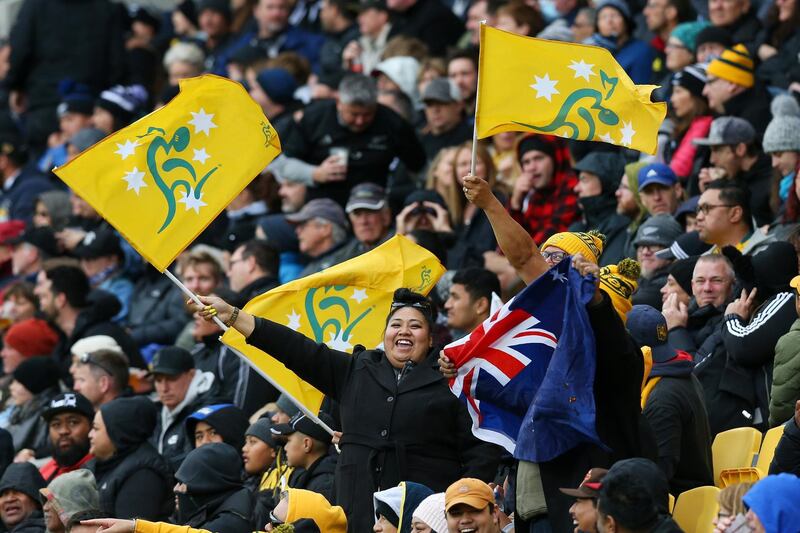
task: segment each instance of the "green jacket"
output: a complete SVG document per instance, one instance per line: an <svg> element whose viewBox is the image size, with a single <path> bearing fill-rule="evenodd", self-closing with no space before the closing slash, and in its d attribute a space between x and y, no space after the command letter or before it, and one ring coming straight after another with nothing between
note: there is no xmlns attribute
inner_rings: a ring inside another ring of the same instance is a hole
<svg viewBox="0 0 800 533"><path fill-rule="evenodd" d="M788 332L779 339L775 349L773 380L770 404L770 426L772 427L782 424L793 417L795 404L800 397L800 320L796 320Z"/></svg>

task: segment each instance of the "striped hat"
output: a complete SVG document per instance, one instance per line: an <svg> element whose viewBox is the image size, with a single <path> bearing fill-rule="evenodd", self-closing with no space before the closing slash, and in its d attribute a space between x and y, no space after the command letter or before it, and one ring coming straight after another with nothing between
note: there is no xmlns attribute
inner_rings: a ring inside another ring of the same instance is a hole
<svg viewBox="0 0 800 533"><path fill-rule="evenodd" d="M754 85L754 65L753 60L744 45L738 44L731 49L724 50L721 56L711 61L707 69L707 74L730 82L739 85L749 88Z"/></svg>

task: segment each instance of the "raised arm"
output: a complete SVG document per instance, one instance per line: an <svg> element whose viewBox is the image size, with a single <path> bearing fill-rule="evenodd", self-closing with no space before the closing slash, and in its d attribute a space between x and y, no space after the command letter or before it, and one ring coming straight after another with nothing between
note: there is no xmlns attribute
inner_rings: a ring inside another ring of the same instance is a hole
<svg viewBox="0 0 800 533"><path fill-rule="evenodd" d="M463 178L464 192L468 200L485 212L501 249L519 276L526 284L530 284L549 268L538 248L526 230L515 221L492 192L487 182L480 178L468 175Z"/></svg>

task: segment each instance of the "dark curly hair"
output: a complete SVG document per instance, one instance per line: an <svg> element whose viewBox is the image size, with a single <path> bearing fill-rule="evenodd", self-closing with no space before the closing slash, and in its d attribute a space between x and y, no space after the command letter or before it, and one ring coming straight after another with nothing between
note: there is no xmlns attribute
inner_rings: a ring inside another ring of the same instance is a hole
<svg viewBox="0 0 800 533"><path fill-rule="evenodd" d="M428 297L406 288L395 289L390 310L386 320L387 324L397 310L406 307L412 307L420 312L424 317L431 331L436 322L437 311L435 306Z"/></svg>

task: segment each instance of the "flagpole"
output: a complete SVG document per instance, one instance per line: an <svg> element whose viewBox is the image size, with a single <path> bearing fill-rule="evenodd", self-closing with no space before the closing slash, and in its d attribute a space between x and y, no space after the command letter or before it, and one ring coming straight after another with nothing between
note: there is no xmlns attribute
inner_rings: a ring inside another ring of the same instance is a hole
<svg viewBox="0 0 800 533"><path fill-rule="evenodd" d="M470 169L470 175L475 175L477 143L477 114L479 101L480 85L480 54L477 67L477 80L474 115L472 145ZM480 22L479 31L482 35L484 24L487 22L484 20Z"/></svg>
<svg viewBox="0 0 800 533"><path fill-rule="evenodd" d="M238 350L226 343L222 343L229 349L238 356L260 375L283 394L287 397L308 417L321 427L332 436L334 436L334 430L318 418L319 417L291 395L286 389L270 376L268 375L252 361ZM166 268L163 273L187 296L200 307L204 305L197 296ZM212 320L225 332L230 328L224 324L219 317L215 315Z"/></svg>

